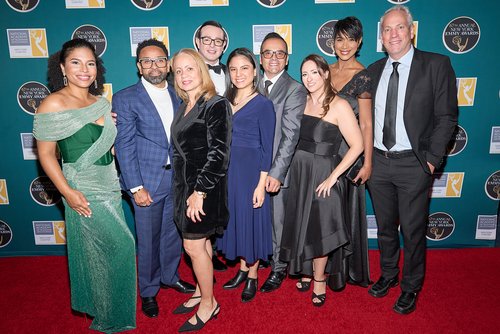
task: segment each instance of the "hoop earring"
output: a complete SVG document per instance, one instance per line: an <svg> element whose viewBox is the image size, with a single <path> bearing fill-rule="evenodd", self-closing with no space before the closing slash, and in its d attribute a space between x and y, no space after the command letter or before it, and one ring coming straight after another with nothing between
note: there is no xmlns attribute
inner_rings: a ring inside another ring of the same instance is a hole
<svg viewBox="0 0 500 334"><path fill-rule="evenodd" d="M67 86L68 85L68 81L66 75L63 75L63 82L64 86Z"/></svg>
<svg viewBox="0 0 500 334"><path fill-rule="evenodd" d="M98 84L97 79L94 81L94 85L95 89L98 89Z"/></svg>

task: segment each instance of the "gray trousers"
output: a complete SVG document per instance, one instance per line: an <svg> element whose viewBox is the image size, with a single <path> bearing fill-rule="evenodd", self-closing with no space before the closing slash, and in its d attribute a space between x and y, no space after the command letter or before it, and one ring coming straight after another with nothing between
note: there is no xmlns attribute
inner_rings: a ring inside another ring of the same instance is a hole
<svg viewBox="0 0 500 334"><path fill-rule="evenodd" d="M285 271L288 263L279 260L279 256L281 247L281 243L283 228L285 212L285 205L288 194L288 187L282 187L278 193L271 196L271 205L273 225L273 254L271 264L272 271L278 272Z"/></svg>

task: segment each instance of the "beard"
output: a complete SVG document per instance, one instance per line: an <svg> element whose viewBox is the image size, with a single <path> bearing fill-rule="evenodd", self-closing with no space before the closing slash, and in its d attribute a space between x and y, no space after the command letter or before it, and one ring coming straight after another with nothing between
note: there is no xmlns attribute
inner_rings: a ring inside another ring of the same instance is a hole
<svg viewBox="0 0 500 334"><path fill-rule="evenodd" d="M161 83L166 80L167 75L168 73L167 72L155 71L157 73L154 73L153 71L147 74L143 74L144 79L150 83L154 85L156 85Z"/></svg>

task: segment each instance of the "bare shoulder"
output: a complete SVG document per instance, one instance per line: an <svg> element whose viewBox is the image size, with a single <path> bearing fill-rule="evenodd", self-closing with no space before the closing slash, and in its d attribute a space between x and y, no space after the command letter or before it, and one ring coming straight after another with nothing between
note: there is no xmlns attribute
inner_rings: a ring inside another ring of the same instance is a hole
<svg viewBox="0 0 500 334"><path fill-rule="evenodd" d="M46 113L57 112L65 109L65 104L63 95L58 92L55 92L46 97L41 103L37 110L37 113Z"/></svg>
<svg viewBox="0 0 500 334"><path fill-rule="evenodd" d="M340 112L351 111L352 113L352 109L348 101L341 97L337 95L332 101L330 104L331 109L336 110L337 110Z"/></svg>

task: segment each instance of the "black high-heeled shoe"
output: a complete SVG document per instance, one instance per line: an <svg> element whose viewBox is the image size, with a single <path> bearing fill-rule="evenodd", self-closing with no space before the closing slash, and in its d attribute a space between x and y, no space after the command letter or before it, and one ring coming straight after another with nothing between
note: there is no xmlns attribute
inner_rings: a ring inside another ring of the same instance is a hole
<svg viewBox="0 0 500 334"><path fill-rule="evenodd" d="M256 278L247 278L245 286L242 292L241 299L242 302L248 302L252 300L256 295L258 283L258 279Z"/></svg>
<svg viewBox="0 0 500 334"><path fill-rule="evenodd" d="M313 291L311 300L312 300L313 307L314 306L319 307L323 306L326 300L326 292L322 294L317 294ZM327 281L326 278L323 280L317 280L313 278L314 282L317 283L325 283L325 285ZM314 299L318 299L319 301L320 302L315 302ZM326 289L326 284L325 287Z"/></svg>
<svg viewBox="0 0 500 334"><path fill-rule="evenodd" d="M249 271L243 271L240 269L234 277L223 285L223 288L226 289L234 289L247 280L248 275Z"/></svg>
<svg viewBox="0 0 500 334"><path fill-rule="evenodd" d="M311 280L307 281L306 281L302 278L300 278L296 284L296 286L297 290L301 292L306 292L310 289L311 285ZM299 284L299 282L301 286L299 287L297 284Z"/></svg>
<svg viewBox="0 0 500 334"><path fill-rule="evenodd" d="M220 307L218 303L216 307L210 317L206 322L204 322L199 318L198 313L195 314L196 322L195 324L190 324L189 319L179 328L178 332L189 332L201 330L209 320L216 319L218 315L220 312Z"/></svg>
<svg viewBox="0 0 500 334"><path fill-rule="evenodd" d="M194 310L195 308L199 303L196 304L192 306L186 307L183 302L182 304L175 309L173 310L173 314L183 314L188 313ZM195 299L201 299L201 295L199 296L193 296L188 300Z"/></svg>

